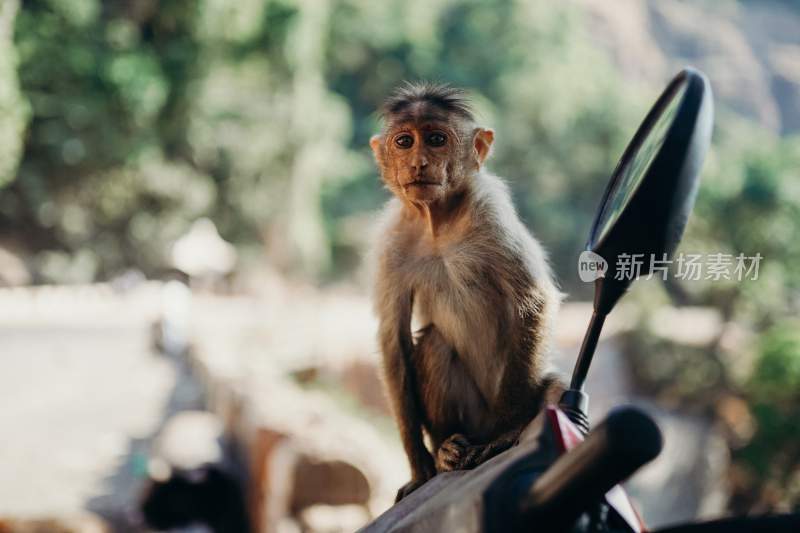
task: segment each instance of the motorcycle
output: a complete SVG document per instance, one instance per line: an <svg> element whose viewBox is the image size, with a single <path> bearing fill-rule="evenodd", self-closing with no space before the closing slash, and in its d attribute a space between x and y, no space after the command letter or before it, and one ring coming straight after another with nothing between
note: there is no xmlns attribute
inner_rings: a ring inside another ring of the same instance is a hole
<svg viewBox="0 0 800 533"><path fill-rule="evenodd" d="M364 533L393 532L504 532L641 533L649 531L620 483L659 454L663 443L660 430L648 415L634 406L614 409L605 420L591 430L587 414L589 397L583 388L605 319L635 279L620 259L632 257L666 259L671 257L681 238L697 194L701 166L709 146L713 121L713 100L708 80L701 72L687 67L671 80L644 119L615 168L598 209L579 266L581 274L594 278L595 290L593 313L577 358L570 384L557 405L548 406L527 426L516 445L473 470L440 473L362 529ZM800 513L751 517L736 517L659 529L658 533L800 532ZM652 263L643 260L638 275L647 275Z"/></svg>

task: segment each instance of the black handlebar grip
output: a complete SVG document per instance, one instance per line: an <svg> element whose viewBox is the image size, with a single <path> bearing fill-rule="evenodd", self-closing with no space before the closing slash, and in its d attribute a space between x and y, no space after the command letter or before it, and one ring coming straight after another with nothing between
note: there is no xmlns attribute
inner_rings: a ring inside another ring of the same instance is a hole
<svg viewBox="0 0 800 533"><path fill-rule="evenodd" d="M599 501L610 489L627 478L639 468L653 459L661 452L663 441L661 432L653 420L641 410L633 407L624 407L612 411L608 418L592 430L584 441L560 457L536 480L522 500L520 510L521 524L535 525L545 531L559 531L569 526L594 503Z"/></svg>

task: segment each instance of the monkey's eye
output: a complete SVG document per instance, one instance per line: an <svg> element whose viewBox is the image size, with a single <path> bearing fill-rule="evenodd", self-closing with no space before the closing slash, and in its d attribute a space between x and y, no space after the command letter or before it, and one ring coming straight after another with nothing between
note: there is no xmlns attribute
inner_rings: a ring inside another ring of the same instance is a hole
<svg viewBox="0 0 800 533"><path fill-rule="evenodd" d="M395 138L394 143L399 147L403 149L408 149L413 145L414 141L413 137L408 134L402 134Z"/></svg>
<svg viewBox="0 0 800 533"><path fill-rule="evenodd" d="M438 147L442 146L446 143L447 139L446 135L440 132L433 132L428 135L426 140L427 144L431 146Z"/></svg>

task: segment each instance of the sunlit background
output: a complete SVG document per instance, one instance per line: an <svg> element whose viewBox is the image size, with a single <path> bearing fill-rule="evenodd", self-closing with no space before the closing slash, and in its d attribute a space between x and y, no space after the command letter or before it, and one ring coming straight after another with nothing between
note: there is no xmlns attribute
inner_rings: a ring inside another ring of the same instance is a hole
<svg viewBox="0 0 800 533"><path fill-rule="evenodd" d="M635 286L606 333L588 383L595 421L617 402L637 402L655 415L668 439L663 458L633 478L630 487L651 526L713 516L800 508L800 136L800 4L794 1L687 1L251 0L0 0L0 527L0 531L145 531L151 528L141 503L153 494L153 484L181 474L204 483L174 455L189 454L196 464L211 459L242 489L241 500L254 531L351 531L385 510L409 473L380 384L365 257L376 214L389 194L380 186L367 144L379 126L374 110L402 79L444 81L469 89L481 123L497 130L491 169L509 181L519 214L546 248L567 300L559 319L555 350L561 371L569 372L590 310L591 287L577 278L577 260L605 184L623 148L663 86L685 64L705 71L715 93L716 123L695 210L679 252L763 255L757 280L646 281ZM189 491L172 526L205 520L193 498L222 498L216 484L210 496Z"/></svg>

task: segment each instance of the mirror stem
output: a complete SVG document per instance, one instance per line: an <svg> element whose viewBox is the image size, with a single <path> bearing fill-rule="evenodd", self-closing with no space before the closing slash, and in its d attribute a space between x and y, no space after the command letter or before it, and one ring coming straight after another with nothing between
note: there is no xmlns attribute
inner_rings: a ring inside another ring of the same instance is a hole
<svg viewBox="0 0 800 533"><path fill-rule="evenodd" d="M594 310L583 341L573 373L569 389L582 391L589 368L607 315Z"/></svg>
<svg viewBox="0 0 800 533"><path fill-rule="evenodd" d="M579 353L569 389L564 392L559 402L559 407L585 436L589 431L588 408L588 395L583 392L584 383L594 354L605 319L607 315L594 310Z"/></svg>

